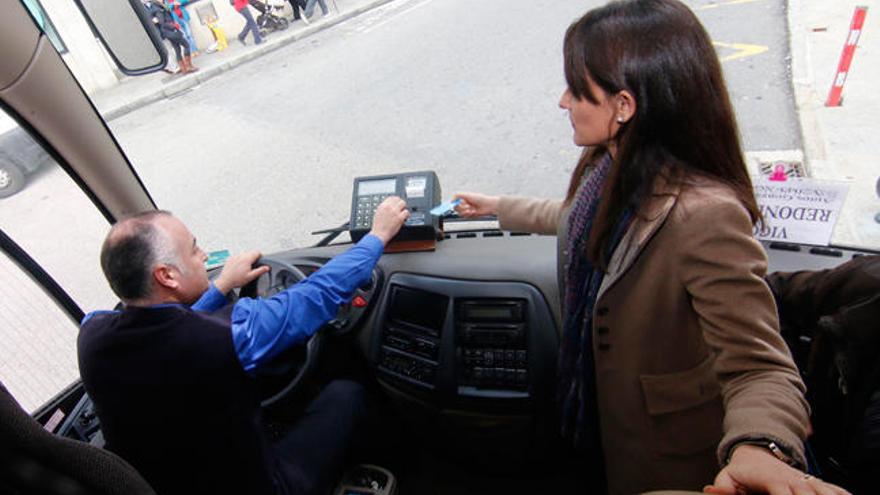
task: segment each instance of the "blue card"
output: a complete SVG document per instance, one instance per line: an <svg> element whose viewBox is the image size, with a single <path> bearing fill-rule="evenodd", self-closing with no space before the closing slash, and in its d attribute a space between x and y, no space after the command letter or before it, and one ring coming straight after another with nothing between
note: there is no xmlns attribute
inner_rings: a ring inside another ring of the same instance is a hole
<svg viewBox="0 0 880 495"><path fill-rule="evenodd" d="M207 269L216 268L214 267L222 266L230 255L230 252L227 250L221 250L208 253L208 258L205 263Z"/></svg>
<svg viewBox="0 0 880 495"><path fill-rule="evenodd" d="M432 215L442 217L450 215L454 211L454 207L461 203L461 199L457 199L452 201L443 203L433 208L430 212Z"/></svg>

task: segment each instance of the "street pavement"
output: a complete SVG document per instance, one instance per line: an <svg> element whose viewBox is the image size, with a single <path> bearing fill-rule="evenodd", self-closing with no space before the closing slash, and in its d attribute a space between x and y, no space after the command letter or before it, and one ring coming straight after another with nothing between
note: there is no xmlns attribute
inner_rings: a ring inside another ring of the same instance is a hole
<svg viewBox="0 0 880 495"><path fill-rule="evenodd" d="M875 136L880 128L876 116L880 110L880 99L872 87L880 71L880 38L877 34L876 12L869 12L844 89L843 106L831 108L823 106L833 79L855 6L865 2L859 0L789 0L787 7L789 31L779 35L788 38L792 81L801 136L787 139L790 143L779 150L780 139L772 139L777 148L763 152L760 132L745 137L749 158L757 173L757 161L777 160L803 161L805 175L817 179L848 182L849 193L832 240L835 245L880 249L880 224L874 218L880 211L880 201L876 189L880 167L874 164L877 149ZM170 76L164 73L127 78L118 85L91 95L97 107L107 119L113 119L155 102L174 97L231 69L394 0L337 0L338 10L323 19L316 15L311 25L295 21L287 31L271 33L262 46L240 46L231 34L228 50L203 55L194 59L200 71L194 74ZM771 128L775 121L785 121L786 108L767 98L756 97L748 103L749 95L739 97L738 106L751 105L766 116L764 126ZM753 3L759 0L718 0L693 6L701 16L710 16L717 10L724 16L724 7ZM777 74L750 74L743 69L726 77L762 77L768 81L785 80ZM764 17L756 15L755 23Z"/></svg>
<svg viewBox="0 0 880 495"><path fill-rule="evenodd" d="M874 218L880 211L877 186L880 170L878 163L878 134L880 130L880 98L876 86L880 78L880 12L875 2L844 0L789 0L790 43L792 55L792 76L803 139L808 174L816 179L844 181L849 184L848 196L832 238L832 244L863 247L880 250L880 225ZM835 76L844 44L849 35L849 29L855 6L873 4L869 9L844 87L842 105L838 107L824 106Z"/></svg>
<svg viewBox="0 0 880 495"><path fill-rule="evenodd" d="M199 68L198 72L184 75L180 74L170 75L164 72L159 72L144 76L127 77L115 86L89 95L104 118L110 120L161 100L171 98L242 64L263 56L280 48L305 38L383 5L394 0L336 0L329 4L330 14L322 17L318 8L308 25L301 21L292 22L287 30L270 32L261 45L249 44L244 46L237 41L234 33L226 33L228 40L228 48L222 51L201 54L193 59L194 65ZM169 57L173 58L174 54L169 52Z"/></svg>

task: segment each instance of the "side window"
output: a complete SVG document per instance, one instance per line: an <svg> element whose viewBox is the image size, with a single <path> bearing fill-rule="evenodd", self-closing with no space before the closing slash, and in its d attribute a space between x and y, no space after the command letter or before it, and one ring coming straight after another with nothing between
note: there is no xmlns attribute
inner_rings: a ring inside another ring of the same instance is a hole
<svg viewBox="0 0 880 495"><path fill-rule="evenodd" d="M67 174L28 133L0 110L0 231L47 273L83 312L99 309L111 309L117 301L105 282L99 264L100 245L108 229L108 223L87 197ZM0 379L26 410L34 411L78 378L75 346L78 329L75 311L58 304L46 291L47 283L17 262L19 257L7 246L8 251L0 251L0 357Z"/></svg>
<svg viewBox="0 0 880 495"><path fill-rule="evenodd" d="M4 357L0 362L0 379L24 409L32 412L78 378L75 344L77 332L77 325L34 280L29 277L6 253L0 253L0 353Z"/></svg>
<svg viewBox="0 0 880 495"><path fill-rule="evenodd" d="M49 16L46 12L41 4L38 0L23 0L23 4L27 7L31 14L37 24L50 40L59 54L64 54L68 52L67 48Z"/></svg>

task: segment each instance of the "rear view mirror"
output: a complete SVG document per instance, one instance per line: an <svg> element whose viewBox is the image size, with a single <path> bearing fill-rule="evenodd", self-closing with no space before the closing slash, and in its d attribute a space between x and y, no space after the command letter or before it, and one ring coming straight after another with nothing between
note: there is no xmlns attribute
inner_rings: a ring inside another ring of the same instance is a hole
<svg viewBox="0 0 880 495"><path fill-rule="evenodd" d="M94 33L100 40L121 71L127 75L139 75L154 72L163 68L167 62L167 55L157 31L153 27L141 0L75 0Z"/></svg>

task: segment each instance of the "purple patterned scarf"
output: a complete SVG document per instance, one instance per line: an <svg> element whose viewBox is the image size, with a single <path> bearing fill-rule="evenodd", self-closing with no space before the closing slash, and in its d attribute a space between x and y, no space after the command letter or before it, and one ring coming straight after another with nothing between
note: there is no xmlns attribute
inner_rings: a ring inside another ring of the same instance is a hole
<svg viewBox="0 0 880 495"><path fill-rule="evenodd" d="M561 409L561 432L564 437L571 439L576 446L599 446L594 358L592 350L592 316L597 294L605 273L592 265L586 254L587 243L599 203L604 181L613 162L609 153L601 158L579 188L568 218L568 232L565 240L569 261L564 273L563 332L559 355L557 399ZM609 257L628 227L631 215L628 209L615 225Z"/></svg>

